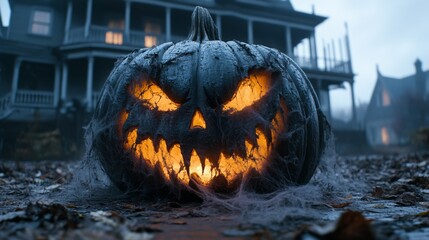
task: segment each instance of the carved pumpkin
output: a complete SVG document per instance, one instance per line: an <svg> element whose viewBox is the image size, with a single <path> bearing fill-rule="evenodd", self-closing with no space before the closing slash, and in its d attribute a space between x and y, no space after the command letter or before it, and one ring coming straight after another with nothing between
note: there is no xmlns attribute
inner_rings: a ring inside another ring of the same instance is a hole
<svg viewBox="0 0 429 240"><path fill-rule="evenodd" d="M302 70L288 57L276 50L258 45L252 45L236 41L225 42L218 40L217 30L210 15L206 9L198 7L194 10L191 33L188 40L176 43L166 43L152 48L135 51L117 63L103 88L87 133L91 141L90 150L91 155L100 160L108 176L123 190L139 190L153 194L181 193L203 188L214 192L231 193L241 187L259 192L271 192L290 184L305 184L310 180L325 148L330 129L319 107L319 103L312 87Z"/></svg>

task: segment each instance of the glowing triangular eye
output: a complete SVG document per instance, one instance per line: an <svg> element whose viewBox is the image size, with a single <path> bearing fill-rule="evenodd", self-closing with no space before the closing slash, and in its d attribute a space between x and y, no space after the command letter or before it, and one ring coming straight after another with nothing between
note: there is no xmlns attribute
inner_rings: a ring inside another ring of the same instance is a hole
<svg viewBox="0 0 429 240"><path fill-rule="evenodd" d="M241 81L239 85L237 90L230 101L226 103L223 107L223 111L229 111L233 113L241 110L247 107L252 105L266 95L270 88L270 83L271 75L269 72L261 71L260 72L256 72L249 74L249 76Z"/></svg>
<svg viewBox="0 0 429 240"><path fill-rule="evenodd" d="M146 80L141 81L143 82L133 84L130 89L130 93L135 97L140 100L141 100L142 104L146 106L152 110L165 111L172 111L176 110L180 105L174 102L163 92L161 88L153 83Z"/></svg>

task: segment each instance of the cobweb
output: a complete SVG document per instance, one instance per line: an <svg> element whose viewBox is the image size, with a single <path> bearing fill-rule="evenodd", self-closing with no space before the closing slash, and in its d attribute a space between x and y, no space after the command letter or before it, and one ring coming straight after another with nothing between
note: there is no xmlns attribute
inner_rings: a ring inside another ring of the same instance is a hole
<svg viewBox="0 0 429 240"><path fill-rule="evenodd" d="M344 168L347 167L338 162L338 157L335 152L333 139L328 140L328 146L312 179L307 185L301 186L288 186L273 193L265 194L260 194L241 189L233 196L221 196L202 189L198 192L203 200L202 205L197 209L206 215L214 216L220 213L230 213L235 215L240 221L261 224L266 224L279 223L290 217L296 217L320 219L322 213L326 213L326 211L320 211L321 207L326 209L327 203L336 201L356 191L360 191L365 187L365 183L349 179L344 174ZM83 159L74 173L74 177L70 184L66 187L61 196L67 199L73 198L77 200L101 200L106 201L111 200L128 198L127 194L117 190L104 171L99 161L95 161L88 157Z"/></svg>

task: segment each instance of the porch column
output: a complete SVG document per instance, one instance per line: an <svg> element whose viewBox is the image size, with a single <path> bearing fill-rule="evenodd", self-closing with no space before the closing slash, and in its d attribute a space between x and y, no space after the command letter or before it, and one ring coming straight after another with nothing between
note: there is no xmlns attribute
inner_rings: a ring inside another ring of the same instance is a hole
<svg viewBox="0 0 429 240"><path fill-rule="evenodd" d="M328 103L327 107L328 105L328 121L331 121L332 119L332 113L331 104L329 90L328 88L328 93L327 95L328 101L327 105Z"/></svg>
<svg viewBox="0 0 429 240"><path fill-rule="evenodd" d="M351 90L352 106L352 122L356 124L357 123L356 114L355 96L354 89L354 81L351 81L350 84Z"/></svg>
<svg viewBox="0 0 429 240"><path fill-rule="evenodd" d="M60 92L60 74L61 68L60 70L60 65L61 64L57 63L55 65L55 77L54 88L54 92L53 103L54 107L57 107L59 102Z"/></svg>
<svg viewBox="0 0 429 240"><path fill-rule="evenodd" d="M315 37L315 31L313 30L312 34L311 32L310 43L310 48L312 52L312 56L313 66L314 68L318 68L318 61L317 49Z"/></svg>
<svg viewBox="0 0 429 240"><path fill-rule="evenodd" d="M67 94L68 75L68 65L66 61L64 59L64 62L62 64L62 76L61 93L61 100L64 101L66 100Z"/></svg>
<svg viewBox="0 0 429 240"><path fill-rule="evenodd" d="M14 104L16 103L16 98L18 87L19 75L19 71L22 61L21 59L17 58L15 60L13 76L12 85L11 101L13 105Z"/></svg>
<svg viewBox="0 0 429 240"><path fill-rule="evenodd" d="M88 61L87 76L87 89L86 94L87 106L87 110L90 111L92 110L92 102L93 84L93 72L94 62L94 58L95 57L92 56L88 57Z"/></svg>
<svg viewBox="0 0 429 240"><path fill-rule="evenodd" d="M346 29L345 41L347 54L347 58L349 70L349 73L353 73L353 71L351 59L352 59L351 55L350 42L349 38L348 27L347 23L345 23L345 31Z"/></svg>
<svg viewBox="0 0 429 240"><path fill-rule="evenodd" d="M125 0L125 25L124 34L125 42L128 42L129 44L130 36L130 22L131 6L131 2L127 0L126 2Z"/></svg>
<svg viewBox="0 0 429 240"><path fill-rule="evenodd" d="M248 42L249 44L253 44L254 39L252 38L254 37L253 34L253 22L252 20L248 20L247 25L248 38Z"/></svg>
<svg viewBox="0 0 429 240"><path fill-rule="evenodd" d="M216 17L216 25L218 29L219 38L221 39L222 37L222 24L221 17L222 16L218 15Z"/></svg>
<svg viewBox="0 0 429 240"><path fill-rule="evenodd" d="M166 33L166 42L170 42L171 40L171 9L170 7L166 7L166 13L165 18L166 18L165 22L166 26L165 25Z"/></svg>
<svg viewBox="0 0 429 240"><path fill-rule="evenodd" d="M292 43L291 28L288 26L286 26L286 44L287 48L286 50L286 54L292 58L294 58L293 54Z"/></svg>
<svg viewBox="0 0 429 240"><path fill-rule="evenodd" d="M87 0L87 6L85 28L84 37L87 39L89 35L90 28L92 15L93 0Z"/></svg>
<svg viewBox="0 0 429 240"><path fill-rule="evenodd" d="M69 34L71 25L73 11L73 7L72 0L70 0L68 1L67 10L67 15L66 17L65 28L64 43L68 43Z"/></svg>

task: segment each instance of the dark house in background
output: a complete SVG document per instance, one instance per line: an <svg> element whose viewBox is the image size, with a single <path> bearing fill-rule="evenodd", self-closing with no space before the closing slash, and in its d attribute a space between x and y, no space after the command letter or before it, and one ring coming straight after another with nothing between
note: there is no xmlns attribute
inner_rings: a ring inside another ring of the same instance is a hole
<svg viewBox="0 0 429 240"><path fill-rule="evenodd" d="M377 68L377 72L378 78L368 108L366 119L366 134L368 143L375 148L381 149L388 146L402 146L408 144L413 133L415 133L419 128L429 124L429 71L422 71L422 62L417 59L415 63L416 72L413 75L402 78L394 78L383 76Z"/></svg>
<svg viewBox="0 0 429 240"><path fill-rule="evenodd" d="M177 42L186 38L189 29L191 13L196 5L201 5L209 9L217 25L223 41L236 40L273 47L291 56L306 72L319 97L323 110L330 119L331 114L329 93L331 89L341 87L346 83L350 85L354 117L354 76L352 68L348 35L339 41L339 47L335 48L334 43L322 47L325 56L318 56L316 43L315 28L327 18L322 16L295 11L290 1L270 0L237 0L231 1L209 0L202 1L192 0L45 0L10 0L11 12L10 25L2 30L0 37L0 131L15 123L37 122L54 123L67 111L67 106L77 106L86 113L90 113L94 107L100 90L117 58L126 54L137 48L150 47L168 41Z"/></svg>

